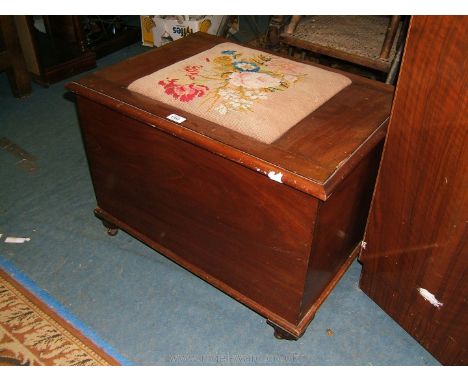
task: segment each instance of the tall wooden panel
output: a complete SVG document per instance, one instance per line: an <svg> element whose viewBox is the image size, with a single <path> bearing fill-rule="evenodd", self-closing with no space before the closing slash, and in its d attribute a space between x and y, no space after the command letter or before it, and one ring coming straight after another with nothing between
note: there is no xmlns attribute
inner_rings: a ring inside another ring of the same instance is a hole
<svg viewBox="0 0 468 382"><path fill-rule="evenodd" d="M421 17L413 17L396 93L385 147L365 236L365 245L360 257L363 267L360 287L443 364L467 364L468 312L466 301L468 289L467 265L468 261L467 238L468 204L467 194L468 152L466 148L467 118L467 87L468 17Z"/></svg>

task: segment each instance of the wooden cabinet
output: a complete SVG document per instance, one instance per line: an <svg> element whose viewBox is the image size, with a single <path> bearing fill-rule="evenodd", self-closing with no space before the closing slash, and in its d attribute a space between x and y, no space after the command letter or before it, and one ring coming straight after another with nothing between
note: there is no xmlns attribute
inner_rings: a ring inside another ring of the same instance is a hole
<svg viewBox="0 0 468 382"><path fill-rule="evenodd" d="M62 80L73 75L96 67L96 59L139 40L140 35L139 28L129 26L119 16L85 16L55 15L53 16L15 16L16 24L27 67L34 80L43 85L48 85Z"/></svg>
<svg viewBox="0 0 468 382"><path fill-rule="evenodd" d="M96 212L113 235L121 228L262 315L275 327L275 336L283 338L296 338L302 335L320 305L355 257L362 235L376 175L393 93L393 87L348 74L352 83L272 143L266 144L205 119L131 91L127 87L134 80L211 48L226 40L198 33L69 83L68 88L77 94L80 121L98 205ZM174 113L185 116L179 125L166 118ZM280 175L279 180L269 177L271 173Z"/></svg>
<svg viewBox="0 0 468 382"><path fill-rule="evenodd" d="M366 245L360 256L363 266L360 287L366 293L437 358L444 364L468 365L468 309L466 300L468 293L467 267L468 263L467 233L468 207L467 88L468 17L427 17L417 16L412 19L382 160L365 236Z"/></svg>
<svg viewBox="0 0 468 382"><path fill-rule="evenodd" d="M20 40L28 70L34 80L42 85L49 85L81 72L88 70L96 66L96 56L87 46L84 32L79 16L43 16L39 17L27 16L15 16L16 23Z"/></svg>
<svg viewBox="0 0 468 382"><path fill-rule="evenodd" d="M23 55L19 41L18 35L13 16L0 16L0 72L5 70L13 93L16 97L21 97L25 96L31 92L31 85L29 75L26 68L26 64Z"/></svg>

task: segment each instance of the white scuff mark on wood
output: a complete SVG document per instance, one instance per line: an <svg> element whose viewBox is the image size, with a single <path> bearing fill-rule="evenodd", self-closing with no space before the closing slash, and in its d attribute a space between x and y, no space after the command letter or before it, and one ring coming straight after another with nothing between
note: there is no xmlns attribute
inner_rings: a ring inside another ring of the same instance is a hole
<svg viewBox="0 0 468 382"><path fill-rule="evenodd" d="M362 249L365 250L366 250L367 246L367 242L363 241L362 240L361 245Z"/></svg>
<svg viewBox="0 0 468 382"><path fill-rule="evenodd" d="M8 237L5 239L5 243L23 243L27 242L31 240L30 238L18 237Z"/></svg>
<svg viewBox="0 0 468 382"><path fill-rule="evenodd" d="M281 172L277 173L273 171L271 171L268 173L268 177L273 180L280 183L284 183L282 181L282 178L283 174Z"/></svg>
<svg viewBox="0 0 468 382"><path fill-rule="evenodd" d="M427 290L419 287L420 288L417 288L418 291L425 300L429 302L434 306L439 309L442 305L443 307L443 303L438 300L435 296L435 295L431 293Z"/></svg>

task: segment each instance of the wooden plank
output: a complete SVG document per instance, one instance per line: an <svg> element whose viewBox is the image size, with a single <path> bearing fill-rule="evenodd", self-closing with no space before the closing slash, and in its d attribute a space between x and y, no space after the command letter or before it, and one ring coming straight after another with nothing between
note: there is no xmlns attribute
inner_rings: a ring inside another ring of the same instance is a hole
<svg viewBox="0 0 468 382"><path fill-rule="evenodd" d="M443 364L468 365L468 311L466 300L468 293L468 279L466 275L468 267L467 228L468 212L468 151L466 146L468 129L467 110L468 101L467 88L468 16L415 16L412 20L401 70L385 148L365 237L367 244L361 255L363 270L360 284L362 289Z"/></svg>

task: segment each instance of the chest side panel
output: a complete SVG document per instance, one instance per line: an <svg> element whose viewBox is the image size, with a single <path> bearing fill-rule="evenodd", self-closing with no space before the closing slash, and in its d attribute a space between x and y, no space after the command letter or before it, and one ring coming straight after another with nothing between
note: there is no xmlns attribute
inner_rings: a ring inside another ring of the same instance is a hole
<svg viewBox="0 0 468 382"><path fill-rule="evenodd" d="M182 257L186 261L225 283L244 295L291 322L297 321L310 250L317 200L310 196L210 152L78 96L80 116L93 182L99 207L124 223Z"/></svg>

